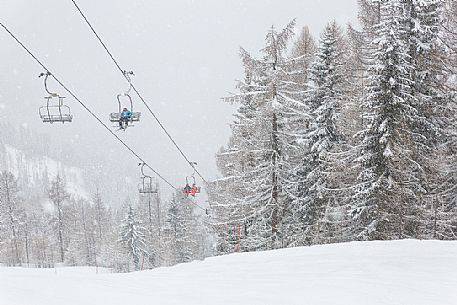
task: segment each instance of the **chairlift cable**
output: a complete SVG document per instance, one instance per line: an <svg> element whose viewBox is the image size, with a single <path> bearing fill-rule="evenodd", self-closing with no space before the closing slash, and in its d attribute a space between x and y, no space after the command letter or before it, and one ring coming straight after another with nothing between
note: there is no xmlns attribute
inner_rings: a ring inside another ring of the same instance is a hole
<svg viewBox="0 0 457 305"><path fill-rule="evenodd" d="M149 106L148 104L126 74L125 75L125 70L122 69L119 64L96 31L80 8L77 4L75 0L71 0L78 11L99 41L114 63L118 69L130 84L131 88L133 89L145 106L167 136L174 145L179 152L186 161L193 169L204 182L208 186L210 185L207 181L197 169L194 162L190 161L190 159L185 155L183 151L176 142L156 115Z"/></svg>
<svg viewBox="0 0 457 305"><path fill-rule="evenodd" d="M166 183L172 188L177 191L179 190L159 173L153 168L142 158L127 144L117 135L94 113L67 87L52 73L49 72L50 71L29 49L8 29L1 21L0 24L5 30L25 51L46 71L48 71L53 78L60 85L86 110L110 133L120 142L136 157L157 175L161 179Z"/></svg>
<svg viewBox="0 0 457 305"><path fill-rule="evenodd" d="M41 67L51 75L56 82L60 85L87 111L112 135L128 150L140 161L143 163L162 180L167 184L173 189L180 192L181 190L176 187L172 184L164 177L152 167L141 157L126 143L115 133L94 113L67 87L52 73L13 33L0 21L0 26L21 46ZM203 211L208 211L196 203L189 199L189 203L190 202Z"/></svg>

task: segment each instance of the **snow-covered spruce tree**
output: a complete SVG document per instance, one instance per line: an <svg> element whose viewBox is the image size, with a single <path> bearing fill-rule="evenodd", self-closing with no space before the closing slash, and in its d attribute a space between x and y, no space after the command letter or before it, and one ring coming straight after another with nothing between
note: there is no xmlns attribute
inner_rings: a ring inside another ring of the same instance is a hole
<svg viewBox="0 0 457 305"><path fill-rule="evenodd" d="M173 265L181 263L189 262L196 259L201 259L201 250L203 246L200 242L201 233L198 229L197 215L195 214L194 209L195 205L192 203L190 198L185 198L181 192L177 192L172 198L168 207L168 212L166 216L165 232L167 239L166 237L169 259L169 264Z"/></svg>
<svg viewBox="0 0 457 305"><path fill-rule="evenodd" d="M439 154L436 160L437 171L440 175L438 181L444 182L435 188L429 199L427 213L425 238L452 240L457 239L457 192L456 188L457 182L457 151L456 149L457 145L456 122L453 122L446 130L448 135L449 141L439 147Z"/></svg>
<svg viewBox="0 0 457 305"><path fill-rule="evenodd" d="M367 36L371 38L375 37L377 34L375 30L376 25L380 23L381 15L381 4L382 0L357 0L359 9L358 18L360 23L362 27L362 32Z"/></svg>
<svg viewBox="0 0 457 305"><path fill-rule="evenodd" d="M446 5L444 7L445 17L445 21L443 24L443 28L446 44L446 50L448 54L446 61L447 72L446 85L450 92L451 99L450 106L454 111L457 110L457 24L457 1L446 1ZM447 199L446 210L451 211L449 218L453 219L445 223L451 233L448 238L457 239L457 190L455 186L457 183L457 152L454 147L457 147L457 117L455 114L447 131L447 133L452 140L449 141L447 158L450 165L447 169L448 184L449 188L446 192L448 194Z"/></svg>
<svg viewBox="0 0 457 305"><path fill-rule="evenodd" d="M292 29L295 23L293 20L285 29L279 32L273 28L266 35L266 47L262 50L263 58L255 59L245 50L241 48L241 56L245 71L244 81L239 82L238 87L240 92L227 100L237 102L241 105L235 116L235 121L232 125L232 136L227 147L220 151L216 158L223 177L217 181L219 188L214 194L218 201L212 199L211 206L216 213L216 220L220 225L216 224L216 234L222 231L229 232L228 240L233 244L223 250L235 249L238 225L243 226L241 249L245 251L268 249L284 246L289 242L284 239L283 215L289 196L293 196L284 185L294 167L291 161L301 150L298 139L302 136L297 127L305 121L304 88L299 87L293 80L299 72L294 69L293 61L285 57L287 44L293 34Z"/></svg>
<svg viewBox="0 0 457 305"><path fill-rule="evenodd" d="M65 258L64 231L64 207L65 201L69 199L69 194L67 193L65 183L59 174L58 174L55 179L51 181L51 186L48 192L48 196L54 206L56 215L55 216L56 228L55 228L57 235L58 243L60 258L60 262L64 262Z"/></svg>
<svg viewBox="0 0 457 305"><path fill-rule="evenodd" d="M444 22L442 24L442 31L444 35L445 40L448 53L448 63L451 63L452 71L456 71L454 70L457 69L457 59L456 61L457 53L457 3L454 1L447 0L442 7L442 13L444 18ZM454 83L454 90L457 84Z"/></svg>
<svg viewBox="0 0 457 305"><path fill-rule="evenodd" d="M312 119L304 139L307 149L301 161L301 166L297 168L297 176L301 177L301 182L298 186L298 191L293 210L299 211L303 222L303 230L302 235L306 244L340 241L344 238L340 235L341 230L340 226L345 214L344 209L341 204L344 199L344 193L341 188L344 178L339 160L343 154L340 147L343 142L343 137L337 125L338 117L341 112L341 107L345 99L344 63L345 59L343 34L340 27L333 21L326 26L321 36L316 58L311 67L309 90L306 102L309 108Z"/></svg>
<svg viewBox="0 0 457 305"><path fill-rule="evenodd" d="M144 228L138 220L133 208L131 204L129 204L127 214L121 225L120 230L119 237L120 235L119 241L123 246L128 256L133 262L135 270L140 270L142 261L141 261L143 257L148 255L146 250Z"/></svg>
<svg viewBox="0 0 457 305"><path fill-rule="evenodd" d="M412 93L414 86L411 59L409 53L409 45L405 38L408 32L405 21L405 11L404 2L398 1L380 2L380 23L373 28L378 37L371 42L377 47L373 57L373 61L369 68L369 78L368 93L364 106L364 116L368 121L366 129L361 132L363 139L359 147L360 156L357 160L362 167L352 212L354 233L357 239L388 239L410 237L418 237L420 233L421 202L426 190L422 178L423 167L418 161L418 150L423 144L417 137L417 123L423 120L417 106L417 99Z"/></svg>
<svg viewBox="0 0 457 305"><path fill-rule="evenodd" d="M23 245L21 236L26 222L24 209L21 205L21 199L19 199L17 182L13 174L3 170L0 175L0 238L1 240L0 245L3 250L0 253L7 263L13 266L19 264L23 261Z"/></svg>
<svg viewBox="0 0 457 305"><path fill-rule="evenodd" d="M430 190L426 204L427 210L425 238L444 239L457 239L457 193L455 187L457 180L457 160L456 156L457 130L456 118L457 84L456 78L457 68L457 3L453 1L430 1L415 2L414 9L416 24L412 29L412 36L420 43L418 48L414 51L419 54L417 61L416 75L421 76L420 84L427 87L417 89L424 106L430 107L434 116L440 118L441 123L438 127L444 127L444 131L439 130L438 135L434 142L436 147L432 151L429 157L432 168L431 172L437 177L428 178Z"/></svg>
<svg viewBox="0 0 457 305"><path fill-rule="evenodd" d="M448 0L444 2L441 6L441 18L442 20L440 30L440 37L445 47L446 55L444 59L446 66L446 84L449 90L451 90L454 94L457 90L457 80L455 75L457 74L457 2Z"/></svg>
<svg viewBox="0 0 457 305"><path fill-rule="evenodd" d="M391 1L398 11L399 30L398 37L405 45L409 69L407 77L410 81L410 86L406 89L410 97L408 101L415 118L409 122L411 159L419 165L410 169L413 173L417 189L414 201L414 211L409 217L410 222L414 218L416 236L424 238L430 235L430 227L435 227L437 214L432 207L443 206L440 202L439 194L443 186L443 174L437 170L443 169L441 155L446 146L450 143L445 128L452 125L450 119L455 116L455 109L449 101L452 99L446 84L446 53L440 32L440 28L443 23L442 16L444 2L439 0L415 0L411 1Z"/></svg>
<svg viewBox="0 0 457 305"><path fill-rule="evenodd" d="M442 21L440 14L442 1L436 0L415 0L404 3L404 19L407 30L405 40L409 42L409 57L412 68L411 78L413 82L411 93L415 98L413 106L416 110L420 119L415 122L413 129L415 135L415 141L419 144L414 152L416 161L421 165L419 176L421 180L420 182L426 193L421 202L416 202L422 212L417 216L421 224L421 238L432 237L430 224L436 221L437 214L436 209L438 199L436 195L438 186L442 185L443 181L438 170L440 165L435 162L440 159L438 146L447 141L444 129L449 124L448 115L448 97L443 81L445 77L444 72L444 49L440 39L440 28Z"/></svg>

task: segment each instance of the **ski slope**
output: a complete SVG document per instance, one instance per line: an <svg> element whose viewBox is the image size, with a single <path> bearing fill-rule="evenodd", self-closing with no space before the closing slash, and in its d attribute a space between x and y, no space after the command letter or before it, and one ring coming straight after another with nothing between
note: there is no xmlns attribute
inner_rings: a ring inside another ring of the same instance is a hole
<svg viewBox="0 0 457 305"><path fill-rule="evenodd" d="M200 305L208 304L287 305L301 304L308 305L457 305L457 242L403 240L387 242L363 242L285 249L265 252L234 254L166 268L127 274L95 273L95 269L85 267L48 269L0 268L0 305L104 305L159 304Z"/></svg>

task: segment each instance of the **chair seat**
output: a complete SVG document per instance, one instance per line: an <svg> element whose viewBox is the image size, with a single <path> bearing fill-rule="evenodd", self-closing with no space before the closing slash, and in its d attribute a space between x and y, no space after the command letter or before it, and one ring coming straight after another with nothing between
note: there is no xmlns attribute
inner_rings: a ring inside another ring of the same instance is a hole
<svg viewBox="0 0 457 305"><path fill-rule="evenodd" d="M50 115L44 114L46 115L41 115L41 118L43 122L53 123L54 122L63 122L61 123L68 122L72 122L73 115Z"/></svg>
<svg viewBox="0 0 457 305"><path fill-rule="evenodd" d="M115 113L110 113L110 121L113 122L118 122L120 119L120 113L114 112ZM134 122L138 122L140 119L141 113L139 112L133 112L131 118L128 120Z"/></svg>
<svg viewBox="0 0 457 305"><path fill-rule="evenodd" d="M153 193L157 193L157 190L154 188L139 188L139 193L144 194Z"/></svg>

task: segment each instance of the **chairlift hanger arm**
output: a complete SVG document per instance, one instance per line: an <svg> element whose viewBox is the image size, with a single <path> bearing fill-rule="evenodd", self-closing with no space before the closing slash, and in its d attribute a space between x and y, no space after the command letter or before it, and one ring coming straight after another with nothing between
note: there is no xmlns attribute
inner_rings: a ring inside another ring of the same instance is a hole
<svg viewBox="0 0 457 305"><path fill-rule="evenodd" d="M53 97L57 97L60 96L56 93L50 92L48 88L47 82L49 77L49 76L53 75L48 71L44 72L43 72L37 77L41 77L44 76L44 84L45 90L49 95L49 96Z"/></svg>
<svg viewBox="0 0 457 305"><path fill-rule="evenodd" d="M122 95L127 96L129 96L130 92L132 88L132 81L131 76L133 76L135 75L133 71L131 71L123 70L123 74L127 81L128 81L129 85L128 90L123 93Z"/></svg>
<svg viewBox="0 0 457 305"><path fill-rule="evenodd" d="M122 111L122 108L121 97L127 97L130 104L130 110L133 114L133 102L131 96L127 94L123 93L117 95L118 107L119 113L123 112Z"/></svg>
<svg viewBox="0 0 457 305"><path fill-rule="evenodd" d="M138 164L140 165L138 166L141 166L141 173L143 176L144 177L153 178L150 176L145 174L144 172L144 168L146 164L143 162Z"/></svg>

